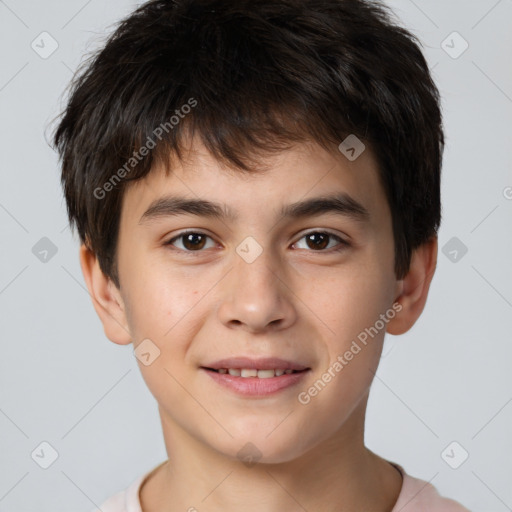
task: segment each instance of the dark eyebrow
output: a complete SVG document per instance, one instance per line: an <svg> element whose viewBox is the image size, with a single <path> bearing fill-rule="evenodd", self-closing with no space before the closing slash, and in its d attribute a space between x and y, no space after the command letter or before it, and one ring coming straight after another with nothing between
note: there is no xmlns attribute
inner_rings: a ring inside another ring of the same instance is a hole
<svg viewBox="0 0 512 512"><path fill-rule="evenodd" d="M358 221L364 222L368 222L370 218L369 211L360 203L344 192L334 195L312 198L287 205L282 208L281 213L281 217L302 218L312 216L318 216L329 213L334 213L346 216Z"/></svg>
<svg viewBox="0 0 512 512"><path fill-rule="evenodd" d="M225 219L235 222L239 216L226 205L200 199L190 199L173 196L166 196L153 201L140 219L138 224L160 217L183 215L194 215L208 218ZM334 213L346 216L358 221L367 222L370 217L369 211L360 203L347 194L340 193L333 195L311 198L284 206L281 210L281 218L301 218L313 216L318 216L329 213Z"/></svg>
<svg viewBox="0 0 512 512"><path fill-rule="evenodd" d="M237 220L237 215L228 206L201 199L190 199L182 197L172 196L165 196L152 202L149 207L140 218L139 224L149 220L161 217L183 215L194 215L208 218L227 219L233 221Z"/></svg>

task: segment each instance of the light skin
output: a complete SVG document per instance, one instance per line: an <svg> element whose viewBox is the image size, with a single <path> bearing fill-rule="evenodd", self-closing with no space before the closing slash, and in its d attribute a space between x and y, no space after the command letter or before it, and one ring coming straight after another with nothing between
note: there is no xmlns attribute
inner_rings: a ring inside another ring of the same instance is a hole
<svg viewBox="0 0 512 512"><path fill-rule="evenodd" d="M143 484L140 495L143 512L210 511L252 511L391 512L400 492L403 479L396 469L364 446L364 422L369 389L381 355L385 331L397 335L409 330L423 311L437 259L437 238L414 251L408 275L398 281L394 272L394 249L390 210L377 173L377 164L369 147L352 163L335 148L330 152L313 143L296 144L291 149L257 160L263 171L249 175L223 167L197 140L192 140L185 160L171 159L171 174L158 164L147 177L127 187L122 205L118 251L119 289L101 272L96 256L82 245L80 259L85 280L107 337L116 344L138 344L149 338L161 353L148 367L139 362L141 373L158 404L169 462L160 466ZM303 363L311 369L298 384L267 397L241 397L215 383L200 367L216 360L232 356L277 357ZM299 393L308 390L366 328L371 326L397 303L401 309L306 406L298 401ZM225 204L238 218L221 218L190 214L142 216L155 201L170 195ZM335 194L349 196L367 211L367 218L330 211L303 217L280 217L280 210L290 204ZM236 248L250 235L264 251L250 264L237 253ZM262 455L257 464L248 467L236 455L250 441ZM205 235L190 242L177 236L186 230Z"/></svg>

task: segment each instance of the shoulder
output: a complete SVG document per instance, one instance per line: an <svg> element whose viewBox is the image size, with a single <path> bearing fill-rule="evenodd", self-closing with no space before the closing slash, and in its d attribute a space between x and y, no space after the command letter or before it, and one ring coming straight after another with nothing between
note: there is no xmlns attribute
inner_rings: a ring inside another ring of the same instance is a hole
<svg viewBox="0 0 512 512"><path fill-rule="evenodd" d="M471 512L457 502L448 498L442 497L434 486L428 482L408 475L400 466L393 464L399 468L403 476L403 482L402 489L392 512Z"/></svg>
<svg viewBox="0 0 512 512"><path fill-rule="evenodd" d="M93 510L90 512L126 512L125 501L126 490L117 493L109 498L104 502L100 506L100 507Z"/></svg>
<svg viewBox="0 0 512 512"><path fill-rule="evenodd" d="M100 505L100 507L90 511L92 512L142 512L139 497L139 491L142 484L147 475L142 475L130 484L128 488L118 492L110 497Z"/></svg>
<svg viewBox="0 0 512 512"><path fill-rule="evenodd" d="M149 471L143 474L136 479L124 490L120 491L113 495L98 507L90 512L142 512L140 497L140 490L145 481L168 461L164 461Z"/></svg>

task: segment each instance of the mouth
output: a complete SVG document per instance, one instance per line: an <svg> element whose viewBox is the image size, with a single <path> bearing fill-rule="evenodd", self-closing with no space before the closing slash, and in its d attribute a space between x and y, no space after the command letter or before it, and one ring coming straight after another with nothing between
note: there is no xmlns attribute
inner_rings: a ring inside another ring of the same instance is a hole
<svg viewBox="0 0 512 512"><path fill-rule="evenodd" d="M202 367L203 369L220 374L227 374L235 377L248 378L256 378L263 379L283 376L307 371L310 368L299 370L278 368L276 369L266 369L244 368L220 368L218 369L206 367Z"/></svg>
<svg viewBox="0 0 512 512"><path fill-rule="evenodd" d="M257 398L276 394L280 391L296 386L304 379L306 374L311 371L310 367L300 363L278 358L255 359L240 357L221 360L199 367L219 385L238 395Z"/></svg>
<svg viewBox="0 0 512 512"><path fill-rule="evenodd" d="M233 357L215 361L201 367L221 374L227 374L244 378L254 377L263 378L269 378L296 373L310 369L309 367L301 363L276 357L257 358L243 357Z"/></svg>

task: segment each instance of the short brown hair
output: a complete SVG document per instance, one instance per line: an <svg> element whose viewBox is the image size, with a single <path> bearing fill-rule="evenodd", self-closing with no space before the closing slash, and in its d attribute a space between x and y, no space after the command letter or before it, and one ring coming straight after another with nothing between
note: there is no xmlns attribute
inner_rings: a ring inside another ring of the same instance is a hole
<svg viewBox="0 0 512 512"><path fill-rule="evenodd" d="M440 176L444 144L439 95L416 37L395 23L384 4L362 0L153 0L146 3L121 22L102 49L89 58L72 82L69 101L54 135L54 144L61 156L63 185L71 227L76 226L81 240L97 255L102 271L120 287L116 263L116 250L124 185L147 175L156 161L164 161L173 153L180 157L185 134L197 134L213 156L243 171L253 171L257 153L283 150L291 143L311 139L328 148L353 133L371 147L378 160L380 177L391 209L395 249L395 274L400 279L408 272L412 250L436 235L441 219ZM141 154L160 126L166 128L153 148Z"/></svg>

